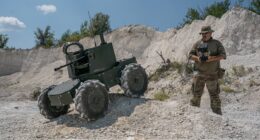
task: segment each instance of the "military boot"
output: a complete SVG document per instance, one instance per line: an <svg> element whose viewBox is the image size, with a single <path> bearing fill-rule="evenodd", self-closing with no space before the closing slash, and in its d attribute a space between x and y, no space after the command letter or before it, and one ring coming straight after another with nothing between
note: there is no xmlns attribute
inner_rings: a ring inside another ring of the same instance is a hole
<svg viewBox="0 0 260 140"><path fill-rule="evenodd" d="M190 101L190 105L193 106L200 107L200 103L201 99L200 97L194 96Z"/></svg>
<svg viewBox="0 0 260 140"><path fill-rule="evenodd" d="M223 115L222 114L221 108L212 108L212 111L217 114L219 115Z"/></svg>
<svg viewBox="0 0 260 140"><path fill-rule="evenodd" d="M220 99L218 95L214 96L211 96L211 108L213 112L217 114L222 115L221 107L221 103Z"/></svg>

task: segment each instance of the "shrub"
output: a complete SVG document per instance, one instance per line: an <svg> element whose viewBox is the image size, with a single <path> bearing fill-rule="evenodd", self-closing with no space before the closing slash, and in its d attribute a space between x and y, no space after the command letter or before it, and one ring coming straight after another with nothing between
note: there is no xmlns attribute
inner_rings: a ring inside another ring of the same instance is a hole
<svg viewBox="0 0 260 140"><path fill-rule="evenodd" d="M94 37L93 36L101 34L104 32L109 31L107 32L111 31L109 20L109 15L104 14L100 12L98 13L91 19L89 27L90 35L90 36Z"/></svg>
<svg viewBox="0 0 260 140"><path fill-rule="evenodd" d="M156 68L155 72L150 75L148 79L152 81L157 81L162 78L167 77L165 76L170 75L165 73L165 72L169 70L170 66L169 68L169 65L164 65L160 66L157 70Z"/></svg>
<svg viewBox="0 0 260 140"><path fill-rule="evenodd" d="M33 91L30 95L30 99L33 100L37 100L39 95L41 94L41 88L40 87L36 87L36 89L35 87Z"/></svg>
<svg viewBox="0 0 260 140"><path fill-rule="evenodd" d="M109 15L104 14L100 12L96 14L95 15L93 18L91 18L89 22L87 20L82 23L79 31L75 31L73 32L69 30L68 30L64 33L62 35L59 41L59 45L61 45L67 42L76 42L85 37L94 37L95 35L99 35L105 32L110 32L111 30L109 19Z"/></svg>
<svg viewBox="0 0 260 140"><path fill-rule="evenodd" d="M230 2L229 0L225 0L222 2L216 2L213 4L205 8L204 13L204 18L206 18L206 16L211 15L219 18L225 13L229 10Z"/></svg>
<svg viewBox="0 0 260 140"><path fill-rule="evenodd" d="M156 70L154 73L149 76L149 80L153 81L157 81L162 78L166 77L171 74L169 73L172 71L176 71L180 74L182 72L183 64L180 63L176 61L172 62L168 64L165 64L161 66L157 69Z"/></svg>
<svg viewBox="0 0 260 140"><path fill-rule="evenodd" d="M233 66L232 69L234 73L235 76L241 77L246 75L246 71L244 66L242 65L238 66Z"/></svg>
<svg viewBox="0 0 260 140"><path fill-rule="evenodd" d="M209 15L214 16L219 18L225 13L229 10L230 2L230 0L225 0L221 2L215 2L212 4L208 6L203 9L198 8L198 9L189 8L186 14L184 20L183 18L183 23L182 23L176 28L180 28L182 27L186 24L190 24L191 23L195 20L199 20L204 19Z"/></svg>
<svg viewBox="0 0 260 140"><path fill-rule="evenodd" d="M183 64L180 63L176 61L173 62L168 65L170 65L170 69L174 71L177 70L178 73L181 73L183 65Z"/></svg>
<svg viewBox="0 0 260 140"><path fill-rule="evenodd" d="M258 86L260 85L260 84L255 81L251 79L249 82L249 87Z"/></svg>
<svg viewBox="0 0 260 140"><path fill-rule="evenodd" d="M235 90L228 86L222 86L222 91L226 92L227 93L235 92Z"/></svg>
<svg viewBox="0 0 260 140"><path fill-rule="evenodd" d="M47 26L44 30L39 28L37 28L37 29L34 33L36 43L36 47L40 47L49 48L54 45L54 33L55 32L51 31L51 26Z"/></svg>
<svg viewBox="0 0 260 140"><path fill-rule="evenodd" d="M1 34L0 35L0 48L7 48L6 44L7 44L9 39L7 35Z"/></svg>
<svg viewBox="0 0 260 140"><path fill-rule="evenodd" d="M260 12L260 1L258 0L252 0L248 9L258 14L259 16Z"/></svg>
<svg viewBox="0 0 260 140"><path fill-rule="evenodd" d="M154 94L154 98L155 100L164 101L170 98L163 90L162 90L158 91L158 92Z"/></svg>

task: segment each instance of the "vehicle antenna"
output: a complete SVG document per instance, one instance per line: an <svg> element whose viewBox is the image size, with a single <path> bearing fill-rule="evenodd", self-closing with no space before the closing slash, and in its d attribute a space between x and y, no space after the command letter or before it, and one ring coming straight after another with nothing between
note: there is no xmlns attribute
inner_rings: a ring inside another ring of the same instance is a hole
<svg viewBox="0 0 260 140"><path fill-rule="evenodd" d="M89 11L88 10L88 14L90 22L90 30L92 34L93 32L93 27L91 26L92 20L91 16ZM97 46L96 43L95 39L95 35L93 36L95 48Z"/></svg>

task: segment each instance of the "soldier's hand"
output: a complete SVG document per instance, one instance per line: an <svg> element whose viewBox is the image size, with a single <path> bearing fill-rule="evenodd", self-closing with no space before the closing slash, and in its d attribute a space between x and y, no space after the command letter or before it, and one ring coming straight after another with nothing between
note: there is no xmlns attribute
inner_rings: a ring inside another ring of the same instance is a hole
<svg viewBox="0 0 260 140"><path fill-rule="evenodd" d="M192 55L191 58L193 60L196 62L200 62L200 59L198 58L201 58L195 55Z"/></svg>
<svg viewBox="0 0 260 140"><path fill-rule="evenodd" d="M216 56L208 56L208 58L207 62L211 62L215 57Z"/></svg>
<svg viewBox="0 0 260 140"><path fill-rule="evenodd" d="M200 64L201 62L200 57L197 57L197 60Z"/></svg>
<svg viewBox="0 0 260 140"><path fill-rule="evenodd" d="M195 58L195 62L196 61L200 63L201 63L200 57L196 56Z"/></svg>
<svg viewBox="0 0 260 140"><path fill-rule="evenodd" d="M207 62L218 61L222 59L225 59L221 56L209 56Z"/></svg>

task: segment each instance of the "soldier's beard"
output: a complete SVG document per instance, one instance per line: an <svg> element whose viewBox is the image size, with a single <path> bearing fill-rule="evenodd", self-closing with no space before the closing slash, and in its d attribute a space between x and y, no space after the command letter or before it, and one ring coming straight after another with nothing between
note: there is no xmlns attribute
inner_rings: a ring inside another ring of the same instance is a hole
<svg viewBox="0 0 260 140"><path fill-rule="evenodd" d="M210 36L203 36L202 39L202 41L207 41L212 37Z"/></svg>
<svg viewBox="0 0 260 140"><path fill-rule="evenodd" d="M202 41L207 41L207 39L208 38L204 37L203 36Z"/></svg>
<svg viewBox="0 0 260 140"><path fill-rule="evenodd" d="M212 35L211 33L205 33L207 34L202 34L202 41L206 41L211 40L209 39L213 36Z"/></svg>

